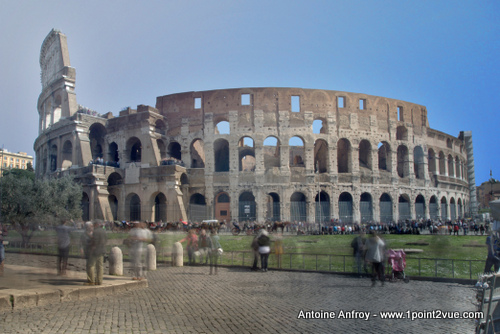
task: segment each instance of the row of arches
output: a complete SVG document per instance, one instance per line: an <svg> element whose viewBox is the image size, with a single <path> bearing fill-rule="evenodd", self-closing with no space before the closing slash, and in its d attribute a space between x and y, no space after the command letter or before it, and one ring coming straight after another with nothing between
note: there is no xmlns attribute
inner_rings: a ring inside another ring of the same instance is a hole
<svg viewBox="0 0 500 334"><path fill-rule="evenodd" d="M414 219L453 220L463 217L466 211L466 202L460 198L432 195L427 199L420 193L412 200L408 194L394 195L387 193L375 196L367 191L356 197L349 192L343 192L336 197L323 190L314 194L297 191L284 201L282 196L276 192L270 192L263 196L264 200L259 203L252 191L245 191L237 195L235 203L228 192L220 192L215 195L213 201L213 207L207 204L205 196L199 193L192 194L187 202L188 218L192 221L199 221L214 218L227 221L232 220L244 221L248 220L297 221L323 223L328 223L333 219L339 219L347 224L356 221L364 223L377 221L384 222L390 222L398 220ZM178 206L167 202L167 196L161 192L156 192L146 198L142 198L136 193L128 193L121 203L117 194L110 192L108 203L114 220L146 220L163 221L176 220L179 215ZM83 214L88 220L89 196L84 192L82 202ZM120 203L126 207L120 209Z"/></svg>
<svg viewBox="0 0 500 334"><path fill-rule="evenodd" d="M386 141L379 142L376 148L370 140L362 139L355 147L348 138L340 138L334 147L323 139L318 139L314 142L312 162L307 159L305 140L300 136L294 136L288 140L289 158L282 157L282 142L277 136L267 136L262 144L262 151L256 153L256 144L251 136L243 136L237 141L238 159L238 171L255 171L258 158L262 159L265 170L288 163L289 167L305 168L308 164L317 173L351 173L359 166L359 170L367 172L378 170L396 174L401 178L409 177L411 170L410 165L413 164L413 172L416 179L425 179L426 163L429 174L438 174L465 179L465 162L459 155L445 155L443 151L436 152L431 147L426 155L421 145L414 146L413 151L404 143L393 147ZM92 159L100 158L113 164L119 163L120 157L127 162L141 162L143 158L143 144L138 137L130 137L126 142L124 150L121 154L117 142L106 143L106 129L102 123L94 123L89 129L90 150ZM74 163L73 144L69 139L63 143L60 154L56 144L50 145L50 152L44 151L42 161L44 173L47 167L52 172L59 168L67 169ZM230 170L230 152L233 148L225 138L218 138L213 143L214 172L226 172ZM206 168L205 144L202 139L198 138L191 142L189 149L189 161L185 166L193 168ZM180 143L176 141L167 142L162 138L156 140L160 160L172 158L182 161L185 153ZM407 132L405 127L398 127L398 138L404 140ZM165 126L162 120L158 120L155 128L159 131ZM332 150L336 150L336 161L332 161L334 155ZM259 153L261 157L255 155Z"/></svg>

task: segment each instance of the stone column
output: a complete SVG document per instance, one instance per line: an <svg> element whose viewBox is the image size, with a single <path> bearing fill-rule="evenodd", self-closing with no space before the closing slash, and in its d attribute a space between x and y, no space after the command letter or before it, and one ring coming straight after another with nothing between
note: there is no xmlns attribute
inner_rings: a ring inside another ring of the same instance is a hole
<svg viewBox="0 0 500 334"><path fill-rule="evenodd" d="M111 250L109 257L109 275L112 275L123 276L123 255L121 249L118 247L113 247Z"/></svg>
<svg viewBox="0 0 500 334"><path fill-rule="evenodd" d="M181 243L177 242L175 243L174 244L172 250L172 256L171 254L172 260L172 266L175 267L182 267L183 265L183 248Z"/></svg>
<svg viewBox="0 0 500 334"><path fill-rule="evenodd" d="M147 247L147 255L146 259L147 265L147 270L156 270L157 266L156 261L156 250L154 245L152 244L148 244Z"/></svg>

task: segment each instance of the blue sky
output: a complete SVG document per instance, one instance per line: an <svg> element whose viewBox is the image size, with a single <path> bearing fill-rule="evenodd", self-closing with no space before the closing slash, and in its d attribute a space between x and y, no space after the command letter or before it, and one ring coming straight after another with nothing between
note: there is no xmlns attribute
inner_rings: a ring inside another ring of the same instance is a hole
<svg viewBox="0 0 500 334"><path fill-rule="evenodd" d="M0 124L0 145L11 151L25 151L33 155L33 143L38 134L37 98L41 91L39 57L41 43L53 27L67 34L71 64L77 72L76 90L78 103L102 113L110 111L116 114L125 107L146 104L154 106L158 96L180 92L240 87L298 87L357 92L414 102L427 106L430 127L456 136L463 130L472 130L476 168L476 184L486 181L492 168L494 178L500 179L500 157L496 144L500 141L498 103L500 82L499 1L206 1L0 1L1 50L0 55L0 99L2 107L2 120Z"/></svg>

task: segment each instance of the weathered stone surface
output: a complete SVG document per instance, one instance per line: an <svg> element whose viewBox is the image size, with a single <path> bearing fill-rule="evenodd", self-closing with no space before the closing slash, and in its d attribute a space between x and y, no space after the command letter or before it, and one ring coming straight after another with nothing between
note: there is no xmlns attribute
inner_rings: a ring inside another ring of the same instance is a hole
<svg viewBox="0 0 500 334"><path fill-rule="evenodd" d="M175 267L182 267L183 265L183 248L181 243L177 242L175 243L174 244L172 250L172 266Z"/></svg>
<svg viewBox="0 0 500 334"><path fill-rule="evenodd" d="M156 270L157 266L156 255L156 249L154 245L150 244L148 244L147 247L147 254L146 258L147 266L147 270Z"/></svg>
<svg viewBox="0 0 500 334"><path fill-rule="evenodd" d="M110 252L109 261L109 274L112 275L123 276L123 255L121 249L118 247L113 247Z"/></svg>
<svg viewBox="0 0 500 334"><path fill-rule="evenodd" d="M142 105L120 111L118 116L104 115L77 105L74 90L75 81L74 70L69 64L66 36L53 30L44 42L41 53L42 65L42 90L38 106L40 118L39 135L35 142L37 178L56 173L90 181L84 183L85 217L109 220L146 220L159 222L200 221L204 219L264 221L268 219L314 223L319 219L328 223L332 219L340 219L344 222L391 221L434 218L453 219L467 213L470 200L469 180L473 174L472 157L468 157L464 138L452 136L430 128L426 107L405 101L359 93L314 89L290 88L238 88L173 94L157 97L155 107ZM48 66L52 60L47 55L48 50L64 60L61 68ZM188 210L192 205L197 206L195 211Z"/></svg>

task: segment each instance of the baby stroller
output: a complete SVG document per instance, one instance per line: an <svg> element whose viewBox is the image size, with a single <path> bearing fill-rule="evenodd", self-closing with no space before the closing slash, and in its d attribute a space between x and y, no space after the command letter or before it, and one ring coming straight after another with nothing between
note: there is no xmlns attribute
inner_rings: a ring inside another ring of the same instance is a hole
<svg viewBox="0 0 500 334"><path fill-rule="evenodd" d="M388 261L391 267L392 267L392 271L390 277L391 281L403 280L405 283L409 283L409 277L406 276L404 270L406 267L406 256L405 252L401 249L397 250L388 250Z"/></svg>

